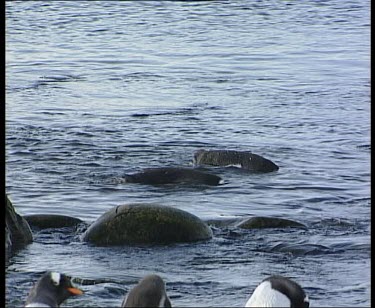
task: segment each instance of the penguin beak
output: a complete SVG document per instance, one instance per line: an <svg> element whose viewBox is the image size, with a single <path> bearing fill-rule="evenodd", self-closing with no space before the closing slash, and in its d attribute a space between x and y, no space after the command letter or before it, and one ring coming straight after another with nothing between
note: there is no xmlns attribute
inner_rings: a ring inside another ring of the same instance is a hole
<svg viewBox="0 0 375 308"><path fill-rule="evenodd" d="M82 295L83 293L83 291L77 288L73 287L68 287L67 290L73 295Z"/></svg>

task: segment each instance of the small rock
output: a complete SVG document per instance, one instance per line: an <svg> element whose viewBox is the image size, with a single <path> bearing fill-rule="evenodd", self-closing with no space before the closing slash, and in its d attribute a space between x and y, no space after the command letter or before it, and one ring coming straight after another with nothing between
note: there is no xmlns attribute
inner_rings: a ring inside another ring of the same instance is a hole
<svg viewBox="0 0 375 308"><path fill-rule="evenodd" d="M276 171L280 168L276 164L269 160L259 155L249 152L245 152L229 150L206 150L202 149L194 152L194 164L199 165L203 164L217 166L232 166L242 168L254 172L269 172Z"/></svg>
<svg viewBox="0 0 375 308"><path fill-rule="evenodd" d="M291 227L302 228L307 229L307 228L304 224L294 221L286 219L271 217L262 217L258 216L260 217L252 217L241 222L237 224L237 227L245 229L249 229L270 228L284 228Z"/></svg>

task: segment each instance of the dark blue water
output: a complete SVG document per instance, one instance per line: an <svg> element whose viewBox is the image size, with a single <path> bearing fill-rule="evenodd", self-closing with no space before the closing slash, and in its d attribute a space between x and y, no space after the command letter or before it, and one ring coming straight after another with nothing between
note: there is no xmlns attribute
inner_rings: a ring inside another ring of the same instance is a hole
<svg viewBox="0 0 375 308"><path fill-rule="evenodd" d="M145 274L158 272L165 280L173 306L243 306L256 285L269 274L287 275L304 286L313 306L370 306L370 30L370 1L337 1L274 1L88 2L82 1L34 2L6 2L6 190L20 214L54 213L77 217L89 223L114 206L130 202L155 202L186 210L204 219L222 219L256 215L280 217L299 221L307 225L309 230L283 230L275 229L248 231L214 228L214 238L207 242L156 247L132 247L98 248L78 242L79 230L42 231L34 234L35 241L12 258L6 269L6 302L8 307L22 306L29 289L40 273L46 270L60 271L81 279L101 283L83 285L85 296L68 300L66 306L102 307L119 305L127 291ZM280 166L279 172L265 174L248 174L234 170L215 168L209 170L223 177L226 183L217 187L155 187L121 183L121 175L149 167L172 166L191 166L194 151L200 148L248 150L272 160Z"/></svg>

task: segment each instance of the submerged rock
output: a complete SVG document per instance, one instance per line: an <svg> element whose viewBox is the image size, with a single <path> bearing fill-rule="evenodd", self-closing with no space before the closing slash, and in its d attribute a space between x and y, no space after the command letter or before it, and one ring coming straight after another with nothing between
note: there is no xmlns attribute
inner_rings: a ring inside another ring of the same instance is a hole
<svg viewBox="0 0 375 308"><path fill-rule="evenodd" d="M110 245L154 244L163 244L183 242L190 242L209 239L212 237L212 231L209 226L196 216L185 211L171 207L154 204L125 204L113 208L97 219L86 231L80 238L84 241L103 246Z"/></svg>
<svg viewBox="0 0 375 308"><path fill-rule="evenodd" d="M14 207L8 197L6 195L6 223L5 227L6 255L6 259L17 249L22 248L33 241L32 233L29 225L27 221L15 211Z"/></svg>
<svg viewBox="0 0 375 308"><path fill-rule="evenodd" d="M291 220L279 218L271 217L264 217L258 216L260 217L252 217L243 221L242 221L235 225L240 228L247 229L271 228L284 228L291 227L302 228L307 229L307 228L304 224Z"/></svg>
<svg viewBox="0 0 375 308"><path fill-rule="evenodd" d="M270 247L270 248L265 249L265 251L270 252L281 252L290 254L295 255L317 255L325 253L329 253L331 249L328 247L323 245L306 243L296 243L282 242L278 242Z"/></svg>
<svg viewBox="0 0 375 308"><path fill-rule="evenodd" d="M131 183L135 183L150 184L154 185L163 184L179 183L192 184L219 185L222 180L219 176L214 175L192 169L187 168L167 167L161 168L152 168L146 169L141 172L133 174L125 175L125 181Z"/></svg>
<svg viewBox="0 0 375 308"><path fill-rule="evenodd" d="M31 227L36 227L40 229L50 228L54 228L71 227L77 225L83 221L79 219L74 217L64 215L46 214L36 214L34 215L25 215L24 217Z"/></svg>
<svg viewBox="0 0 375 308"><path fill-rule="evenodd" d="M276 171L280 168L276 164L269 160L259 155L249 152L245 152L229 150L206 150L202 149L194 152L194 164L199 165L203 164L217 166L233 166L245 169L254 172L269 172Z"/></svg>
<svg viewBox="0 0 375 308"><path fill-rule="evenodd" d="M256 217L245 218L241 217L242 218L213 219L204 221L209 225L219 228L233 228L250 229L273 228L284 228L293 227L307 229L307 228L304 224L291 220L279 218L271 217L265 217L260 216Z"/></svg>
<svg viewBox="0 0 375 308"><path fill-rule="evenodd" d="M361 144L363 145L358 145L357 148L360 149L371 151L371 144Z"/></svg>

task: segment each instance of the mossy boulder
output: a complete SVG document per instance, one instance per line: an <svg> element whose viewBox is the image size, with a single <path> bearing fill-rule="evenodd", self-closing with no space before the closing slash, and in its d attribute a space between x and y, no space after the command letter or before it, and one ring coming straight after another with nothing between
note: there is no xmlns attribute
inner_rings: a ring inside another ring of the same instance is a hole
<svg viewBox="0 0 375 308"><path fill-rule="evenodd" d="M138 173L124 175L125 181L129 183L136 183L156 185L167 184L192 184L215 185L219 185L222 180L220 177L215 175L188 168L170 167L164 167L160 168L149 168L142 171Z"/></svg>
<svg viewBox="0 0 375 308"><path fill-rule="evenodd" d="M25 215L24 217L31 227L35 227L39 229L54 228L72 227L77 225L83 221L79 219L74 217L64 215L46 214L36 214L34 215Z"/></svg>
<svg viewBox="0 0 375 308"><path fill-rule="evenodd" d="M260 217L252 217L242 221L236 224L237 227L245 229L250 229L271 228L288 228L286 227L302 228L307 229L307 228L304 224L291 220L279 218L271 217L264 217L258 216Z"/></svg>
<svg viewBox="0 0 375 308"><path fill-rule="evenodd" d="M28 223L22 216L17 213L8 196L6 196L6 220L5 231L6 253L6 259L17 249L22 248L33 241L33 236L30 227Z"/></svg>
<svg viewBox="0 0 375 308"><path fill-rule="evenodd" d="M202 240L206 240L212 238L212 231L209 226L196 216L185 211L171 207L154 204L145 204L127 204L118 206L113 208L101 216L91 225L81 237L83 241L89 242L100 246L115 245L157 244L165 244L183 242L192 242Z"/></svg>
<svg viewBox="0 0 375 308"><path fill-rule="evenodd" d="M254 172L268 172L277 171L279 168L274 162L259 155L246 151L222 150L208 150L200 149L194 153L194 157L193 161L195 165L202 165L225 166L233 166L248 170Z"/></svg>

